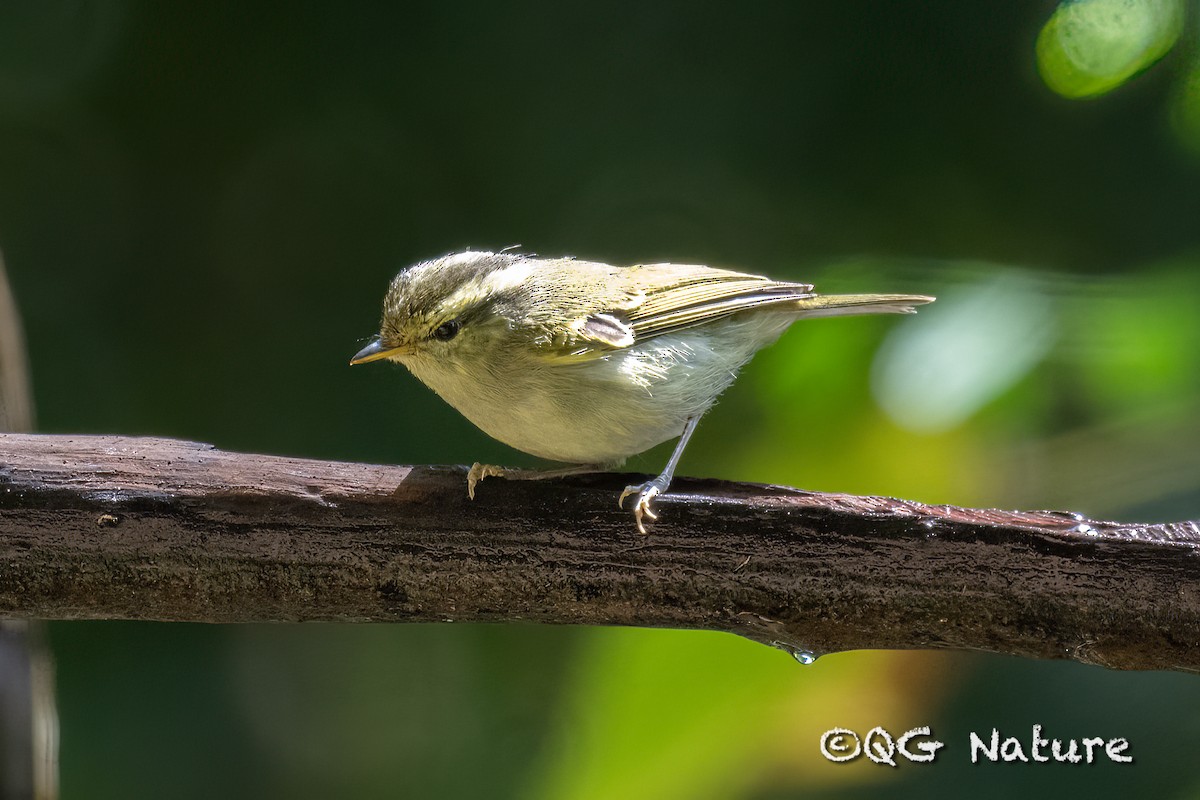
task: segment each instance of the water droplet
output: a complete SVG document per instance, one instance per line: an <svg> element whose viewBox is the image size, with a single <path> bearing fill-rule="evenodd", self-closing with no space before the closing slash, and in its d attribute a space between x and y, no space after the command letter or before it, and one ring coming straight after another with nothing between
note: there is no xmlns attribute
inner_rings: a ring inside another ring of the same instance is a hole
<svg viewBox="0 0 1200 800"><path fill-rule="evenodd" d="M1088 536L1098 536L1099 532L1089 524L1082 523L1075 526L1070 529L1073 532L1081 533Z"/></svg>
<svg viewBox="0 0 1200 800"><path fill-rule="evenodd" d="M812 665L817 659L819 655L805 648L779 641L774 641L771 646L789 653L797 662L803 665Z"/></svg>
<svg viewBox="0 0 1200 800"><path fill-rule="evenodd" d="M1077 522L1083 522L1086 518L1084 515L1078 512L1058 510L1044 510L1039 513L1051 515Z"/></svg>

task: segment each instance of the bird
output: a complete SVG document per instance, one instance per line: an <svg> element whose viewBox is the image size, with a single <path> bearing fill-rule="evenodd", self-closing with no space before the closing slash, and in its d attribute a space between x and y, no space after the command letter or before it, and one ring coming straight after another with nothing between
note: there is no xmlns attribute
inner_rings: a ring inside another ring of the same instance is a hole
<svg viewBox="0 0 1200 800"><path fill-rule="evenodd" d="M816 294L813 285L695 264L651 263L620 266L569 257L546 258L516 253L466 250L414 264L397 273L386 292L378 334L351 358L352 366L384 359L400 364L489 436L526 453L567 466L550 470L519 470L475 463L468 472L467 490L473 500L478 482L490 477L529 479L602 471L621 465L629 457L675 437L679 441L661 473L646 482L627 486L618 499L619 508L630 495L637 531L646 534L646 521L659 519L651 503L668 490L682 454L699 421L757 351L775 342L793 322L805 318L882 313L911 313L934 297L904 294Z"/></svg>

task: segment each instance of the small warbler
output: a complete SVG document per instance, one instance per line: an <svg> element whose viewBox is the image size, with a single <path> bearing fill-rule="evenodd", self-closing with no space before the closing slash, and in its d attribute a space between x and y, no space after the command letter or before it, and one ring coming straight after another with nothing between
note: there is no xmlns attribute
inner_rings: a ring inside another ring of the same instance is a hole
<svg viewBox="0 0 1200 800"><path fill-rule="evenodd" d="M467 251L419 263L400 272L387 290L379 334L350 360L354 365L386 358L400 363L483 431L520 451L575 466L549 471L513 470L475 463L468 475L468 492L473 499L476 483L486 477L533 478L604 470L670 438L680 439L663 472L651 481L626 487L617 504L634 494L633 512L639 532L646 533L643 517L657 519L650 502L667 489L683 451L700 418L756 351L774 342L797 318L878 313L907 313L935 298L918 295L818 295L807 285L697 265L647 264L622 267L570 258L539 258L517 254Z"/></svg>

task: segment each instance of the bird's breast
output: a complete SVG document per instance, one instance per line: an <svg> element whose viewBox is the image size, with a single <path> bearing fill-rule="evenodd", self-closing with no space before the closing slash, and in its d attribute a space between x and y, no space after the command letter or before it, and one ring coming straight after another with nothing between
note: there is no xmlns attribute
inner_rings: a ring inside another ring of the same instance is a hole
<svg viewBox="0 0 1200 800"><path fill-rule="evenodd" d="M687 419L703 414L734 379L739 368L762 346L787 327L784 321L769 336L723 335L723 329L702 328L658 337L580 363L556 364L509 355L475 360L470 369L449 361L415 360L407 364L414 375L487 434L519 450L553 461L583 464L615 463L679 435Z"/></svg>

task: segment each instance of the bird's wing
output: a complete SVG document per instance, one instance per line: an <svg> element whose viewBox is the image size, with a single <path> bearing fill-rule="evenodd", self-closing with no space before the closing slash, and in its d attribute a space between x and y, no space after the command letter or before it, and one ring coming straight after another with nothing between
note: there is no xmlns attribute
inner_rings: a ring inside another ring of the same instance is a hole
<svg viewBox="0 0 1200 800"><path fill-rule="evenodd" d="M651 338L705 324L750 309L796 301L812 295L812 285L781 282L762 277L695 265L652 264L630 267L619 271L620 293L603 299L599 307L580 311L565 331L558 332L548 353L558 363L572 363L597 357Z"/></svg>
<svg viewBox="0 0 1200 800"><path fill-rule="evenodd" d="M626 313L637 341L705 324L752 308L782 304L811 296L813 286L807 284L780 282L766 278L703 267L678 268L671 265L651 265L643 269L659 271L664 280L653 281L644 301Z"/></svg>

